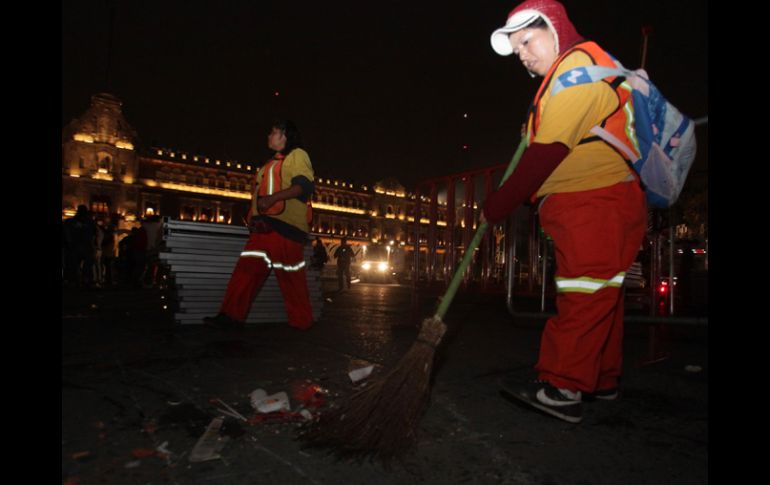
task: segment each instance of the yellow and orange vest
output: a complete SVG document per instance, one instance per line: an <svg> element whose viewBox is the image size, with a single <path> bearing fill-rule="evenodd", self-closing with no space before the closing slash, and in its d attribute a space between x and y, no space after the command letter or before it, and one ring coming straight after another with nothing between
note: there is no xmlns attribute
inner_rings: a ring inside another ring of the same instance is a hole
<svg viewBox="0 0 770 485"><path fill-rule="evenodd" d="M286 157L279 153L262 167L255 176L253 185L255 193L252 200L250 216L263 215L277 218L297 227L300 222L295 215L287 212L287 204L291 212L298 210L297 204L303 204L305 213L304 222L309 225L312 221L312 208L309 195L306 203L293 199L278 201L263 211L259 211L256 204L257 198L272 195L291 186L291 179L297 175L305 175L311 182L313 178L312 167L308 174L301 171L296 173L284 174ZM299 149L295 149L288 156L299 156ZM309 159L304 151L301 151L305 158ZM306 231L308 227L298 227Z"/></svg>
<svg viewBox="0 0 770 485"><path fill-rule="evenodd" d="M553 77L563 59L576 51L582 51L592 59L595 65L610 67L616 68L616 64L611 56L594 42L588 41L577 44L563 53L553 64L540 86L529 111L527 123L527 135L529 140L533 139L536 135L540 120L540 103L545 92L550 89ZM605 79L619 96L619 108L602 121L600 126L608 131L629 147L637 147L633 132L633 115L631 109L631 88L621 84L624 78L610 77ZM620 152L618 152L625 159L629 159Z"/></svg>

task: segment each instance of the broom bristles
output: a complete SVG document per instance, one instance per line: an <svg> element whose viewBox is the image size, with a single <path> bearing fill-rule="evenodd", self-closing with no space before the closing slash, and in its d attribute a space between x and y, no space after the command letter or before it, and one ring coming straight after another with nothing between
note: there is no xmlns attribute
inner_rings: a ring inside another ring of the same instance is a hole
<svg viewBox="0 0 770 485"><path fill-rule="evenodd" d="M439 318L435 316L423 321L418 338L394 369L344 400L339 406L321 414L317 420L305 426L299 437L305 443L305 447L329 447L340 457L355 457L376 456L387 462L401 455L415 443L419 422L427 406L430 395L430 380L436 346L440 343L447 326Z"/></svg>

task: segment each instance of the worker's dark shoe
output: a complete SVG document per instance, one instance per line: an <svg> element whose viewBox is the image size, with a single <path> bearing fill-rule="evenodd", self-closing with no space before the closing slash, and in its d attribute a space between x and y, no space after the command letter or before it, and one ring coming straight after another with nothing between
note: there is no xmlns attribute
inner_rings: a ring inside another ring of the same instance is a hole
<svg viewBox="0 0 770 485"><path fill-rule="evenodd" d="M582 410L581 393L556 388L546 381L539 380L529 383L515 383L504 380L500 383L505 393L540 410L565 421L572 423L578 423L582 421Z"/></svg>
<svg viewBox="0 0 770 485"><path fill-rule="evenodd" d="M203 320L205 325L210 327L215 328L222 330L234 330L242 328L243 324L237 321L222 313L220 313L213 317L204 317Z"/></svg>
<svg viewBox="0 0 770 485"><path fill-rule="evenodd" d="M596 400L613 401L619 398L619 388L609 388L611 389L597 390L592 393L583 393L582 399L584 402L588 402Z"/></svg>

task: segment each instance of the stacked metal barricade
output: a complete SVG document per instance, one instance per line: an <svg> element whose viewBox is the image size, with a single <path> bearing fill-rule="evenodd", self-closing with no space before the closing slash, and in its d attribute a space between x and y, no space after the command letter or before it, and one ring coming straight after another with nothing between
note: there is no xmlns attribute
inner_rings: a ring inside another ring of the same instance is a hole
<svg viewBox="0 0 770 485"><path fill-rule="evenodd" d="M181 221L164 218L163 225L164 245L159 256L166 273L167 283L175 306L174 319L181 324L202 324L202 317L217 314L231 274L248 237L247 228L210 223ZM246 323L288 322L283 299L275 275L272 271L253 303ZM308 243L305 247L306 270L314 320L320 319L323 303L319 271L308 268L313 247Z"/></svg>

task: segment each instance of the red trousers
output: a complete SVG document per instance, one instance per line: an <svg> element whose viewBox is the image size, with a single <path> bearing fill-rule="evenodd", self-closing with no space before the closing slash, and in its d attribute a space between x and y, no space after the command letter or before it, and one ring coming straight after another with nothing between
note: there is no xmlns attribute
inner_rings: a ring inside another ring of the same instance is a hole
<svg viewBox="0 0 770 485"><path fill-rule="evenodd" d="M302 329L307 329L312 325L313 319L307 283L303 249L303 244L288 239L273 231L268 233L252 233L249 238L230 278L220 311L235 320L244 322L248 316L252 303L268 276L271 269L274 270L283 298L288 317L289 325Z"/></svg>
<svg viewBox="0 0 770 485"><path fill-rule="evenodd" d="M547 321L542 335L539 359L536 365L540 379L550 382L554 386L574 391L590 392L617 387L622 368L622 352L624 305L621 284L626 271L634 261L646 231L647 215L645 197L638 183L632 181L619 183L609 187L581 192L551 194L544 201L540 209L540 221L544 231L553 238L556 258L557 315Z"/></svg>

